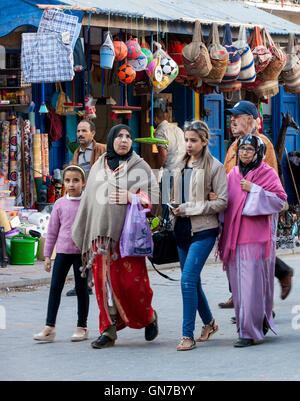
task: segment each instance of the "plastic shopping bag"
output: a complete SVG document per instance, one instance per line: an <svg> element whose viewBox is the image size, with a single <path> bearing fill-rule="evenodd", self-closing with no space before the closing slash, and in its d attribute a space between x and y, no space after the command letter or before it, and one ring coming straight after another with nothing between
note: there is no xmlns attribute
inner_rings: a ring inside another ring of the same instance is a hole
<svg viewBox="0 0 300 401"><path fill-rule="evenodd" d="M120 253L122 258L128 256L132 256L151 257L153 253L153 242L151 233L149 225L146 217L146 213L149 212L149 209L144 209L142 206L138 195L133 195L132 199L132 203L127 206L126 218L120 240Z"/></svg>

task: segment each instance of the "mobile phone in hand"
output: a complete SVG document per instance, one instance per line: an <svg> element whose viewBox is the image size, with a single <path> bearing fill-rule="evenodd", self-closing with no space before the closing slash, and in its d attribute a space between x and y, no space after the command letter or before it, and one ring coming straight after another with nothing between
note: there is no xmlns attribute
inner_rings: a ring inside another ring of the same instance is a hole
<svg viewBox="0 0 300 401"><path fill-rule="evenodd" d="M172 210L176 209L176 207L177 209L179 205L177 204L173 204L173 205L169 203L167 203L167 206Z"/></svg>

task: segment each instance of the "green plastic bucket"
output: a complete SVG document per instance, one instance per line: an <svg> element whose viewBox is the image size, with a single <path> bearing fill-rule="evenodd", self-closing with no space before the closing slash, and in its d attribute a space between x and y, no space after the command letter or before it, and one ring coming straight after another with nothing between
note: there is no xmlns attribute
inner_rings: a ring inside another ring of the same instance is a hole
<svg viewBox="0 0 300 401"><path fill-rule="evenodd" d="M35 260L39 253L40 245L39 238L34 238L30 236L22 235L17 235L15 236L6 238L6 244L7 252L10 258L10 264L15 265L33 265Z"/></svg>

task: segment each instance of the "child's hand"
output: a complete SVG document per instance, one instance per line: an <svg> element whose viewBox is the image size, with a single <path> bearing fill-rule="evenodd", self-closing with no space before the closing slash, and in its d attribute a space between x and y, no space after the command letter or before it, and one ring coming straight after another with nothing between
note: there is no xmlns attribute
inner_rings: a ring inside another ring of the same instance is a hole
<svg viewBox="0 0 300 401"><path fill-rule="evenodd" d="M51 270L51 259L49 257L45 257L44 265L44 269L46 272L50 272Z"/></svg>

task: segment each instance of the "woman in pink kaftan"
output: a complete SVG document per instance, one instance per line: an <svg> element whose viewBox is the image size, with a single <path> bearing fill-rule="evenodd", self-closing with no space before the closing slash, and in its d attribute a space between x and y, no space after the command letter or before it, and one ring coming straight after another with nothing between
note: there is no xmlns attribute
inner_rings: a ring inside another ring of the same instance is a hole
<svg viewBox="0 0 300 401"><path fill-rule="evenodd" d="M224 215L224 225L219 244L219 253L230 282L235 310L237 330L239 338L234 347L243 347L252 345L263 340L265 335L269 328L275 332L272 311L274 287L275 254L276 246L276 214L283 209L287 196L274 169L268 166L263 160L265 152L265 146L259 137L250 134L244 136L239 143L239 164L231 170L228 176L228 205Z"/></svg>

